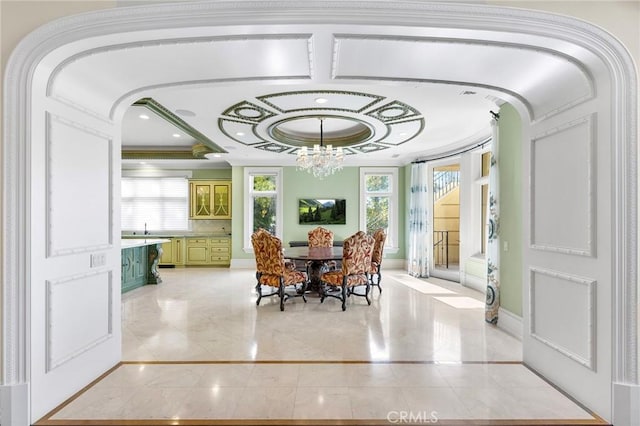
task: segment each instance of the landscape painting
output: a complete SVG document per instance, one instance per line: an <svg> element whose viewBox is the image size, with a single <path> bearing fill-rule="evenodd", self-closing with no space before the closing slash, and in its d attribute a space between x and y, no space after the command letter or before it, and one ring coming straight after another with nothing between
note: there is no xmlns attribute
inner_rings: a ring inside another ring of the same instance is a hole
<svg viewBox="0 0 640 426"><path fill-rule="evenodd" d="M346 224L346 199L299 199L299 224L317 225Z"/></svg>

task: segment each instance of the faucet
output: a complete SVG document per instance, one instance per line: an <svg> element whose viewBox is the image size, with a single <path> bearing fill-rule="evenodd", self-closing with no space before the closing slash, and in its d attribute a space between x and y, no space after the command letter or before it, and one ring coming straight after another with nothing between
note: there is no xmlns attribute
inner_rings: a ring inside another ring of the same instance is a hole
<svg viewBox="0 0 640 426"><path fill-rule="evenodd" d="M147 224L145 221L144 228L144 235L149 235L149 232L147 230Z"/></svg>

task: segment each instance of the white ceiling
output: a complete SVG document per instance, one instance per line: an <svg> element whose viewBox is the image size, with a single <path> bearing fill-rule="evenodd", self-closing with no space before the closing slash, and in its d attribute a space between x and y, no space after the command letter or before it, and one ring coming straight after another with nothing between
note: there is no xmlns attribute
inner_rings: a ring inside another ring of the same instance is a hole
<svg viewBox="0 0 640 426"><path fill-rule="evenodd" d="M96 47L72 57L54 73L50 91L59 100L87 108L96 115L113 119L120 102L131 104L142 97L153 99L225 152L221 159L182 162L156 161L164 167L216 167L232 165L295 165L295 146L276 141L270 132L274 123L296 117L326 115L343 116L363 123L375 132L370 139L354 146L344 162L348 165L404 165L418 158L438 155L482 141L490 135L490 110L497 111L501 102L518 100L534 119L585 99L592 93L590 78L577 61L568 58L587 54L556 40L541 37L437 28L317 24L304 24L178 28L162 31L119 34L103 45L88 39ZM123 116L123 149L186 149L197 141L160 119L139 120L140 106L134 106ZM319 96L329 100L324 105L314 102ZM79 44L71 47L81 52L87 48ZM125 160L125 168L138 163Z"/></svg>

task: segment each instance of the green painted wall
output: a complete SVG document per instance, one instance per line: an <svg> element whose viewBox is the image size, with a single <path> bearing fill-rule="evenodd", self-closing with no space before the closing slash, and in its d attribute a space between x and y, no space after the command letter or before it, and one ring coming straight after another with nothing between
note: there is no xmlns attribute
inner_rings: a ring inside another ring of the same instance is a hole
<svg viewBox="0 0 640 426"><path fill-rule="evenodd" d="M227 168L225 169L196 169L192 170L192 179L219 179L230 180L232 177L232 168Z"/></svg>
<svg viewBox="0 0 640 426"><path fill-rule="evenodd" d="M338 198L346 200L347 216L345 225L328 225L324 227L333 231L335 240L343 240L359 230L359 167L347 167L333 175L320 180L303 171L297 171L295 167L285 167L283 176L284 188L284 228L283 241L286 247L289 241L296 240L307 241L307 232L318 225L299 225L298 220L298 200L302 198L316 198L325 199Z"/></svg>
<svg viewBox="0 0 640 426"><path fill-rule="evenodd" d="M522 316L522 248L523 243L522 230L522 128L519 113L510 105L506 104L500 109L499 132L500 201L500 271L501 307L515 315ZM505 241L508 245L508 251L503 250Z"/></svg>
<svg viewBox="0 0 640 426"><path fill-rule="evenodd" d="M285 248L291 240L307 240L307 234L314 226L298 224L298 199L303 198L343 198L347 200L347 223L343 225L331 225L326 227L333 231L335 240L342 240L359 230L359 204L360 198L359 173L359 167L347 167L334 175L320 180L305 172L297 171L295 167L283 167L284 196L283 216L284 224L283 241ZM232 171L232 207L233 211L232 228L232 259L246 259L253 258L252 254L245 253L243 249L244 193L244 167L234 167ZM401 167L398 176L399 200L398 227L400 250L396 253L384 255L388 258L403 259L405 255L405 187L405 176Z"/></svg>
<svg viewBox="0 0 640 426"><path fill-rule="evenodd" d="M244 174L244 167L233 166L232 169L232 249L232 259L244 259L253 258L254 255L245 253L243 249L243 241L244 203Z"/></svg>

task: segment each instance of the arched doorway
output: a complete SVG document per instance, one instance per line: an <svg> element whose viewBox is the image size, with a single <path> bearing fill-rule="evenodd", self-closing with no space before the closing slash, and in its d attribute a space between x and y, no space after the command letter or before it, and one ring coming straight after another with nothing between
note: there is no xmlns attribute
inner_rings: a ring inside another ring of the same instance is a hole
<svg viewBox="0 0 640 426"><path fill-rule="evenodd" d="M242 4L179 5L101 12L61 21L33 33L17 51L9 67L5 137L4 269L3 288L5 354L3 361L5 383L15 383L15 393L30 403L32 421L119 360L118 249L117 184L120 116L127 104L146 90L174 85L176 80L158 81L153 87L140 83L106 92L88 75L78 81L71 68L80 60L142 46L191 43L210 37L250 36L239 27L268 29L271 34L304 33L304 26L326 24L362 27L352 40L377 37L378 43L407 36L400 29L416 28L424 33L411 35L411 40L436 40L453 48L521 50L549 56L551 69L559 61L571 64L549 81L576 82L571 100L544 97L554 90L534 76L510 77L516 82L532 83L537 92L524 96L509 84L487 83L488 74L455 77L472 85L486 86L518 107L525 122L526 159L523 174L536 178L525 194L527 262L525 266L525 361L608 419L612 418L611 382L637 383L637 336L627 339L636 329L636 143L637 85L630 57L614 39L589 24L544 14L455 5L380 4L365 17L356 3L344 2L328 13L325 4L285 2L269 5ZM554 218L547 215L551 204L567 203L561 192L541 192L550 185L544 170L563 171L557 158L571 158L579 177L571 181L569 173L560 173L574 190L570 206L583 206L570 212L581 221L559 240ZM553 317L557 307L578 297L581 316ZM554 334L554 322L567 320L579 330L577 341L566 334ZM427 70L409 67L406 79L447 83L443 76L423 77ZM65 317L70 312L90 317L81 333ZM78 192L89 196L80 217L70 203ZM95 253L106 254L106 267L93 270L90 260ZM67 155L71 151L89 160L80 164ZM398 34L380 30L393 22L399 28ZM455 37L452 28L464 28L464 36ZM82 222L83 217L92 217L92 223ZM560 47L549 40L562 40Z"/></svg>

